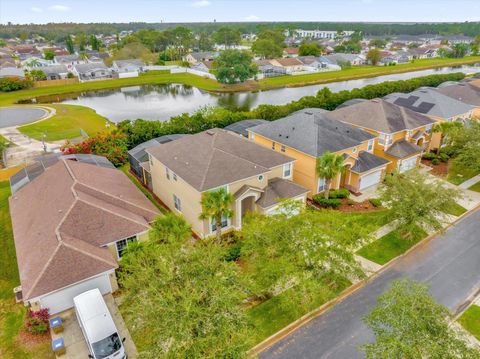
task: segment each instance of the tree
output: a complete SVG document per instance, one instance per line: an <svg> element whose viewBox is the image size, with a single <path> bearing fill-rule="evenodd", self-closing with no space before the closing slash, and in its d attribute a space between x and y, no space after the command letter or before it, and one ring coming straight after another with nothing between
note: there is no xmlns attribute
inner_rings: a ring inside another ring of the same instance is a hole
<svg viewBox="0 0 480 359"><path fill-rule="evenodd" d="M388 290L377 299L377 304L367 316L363 319L365 323L373 332L375 336L375 341L361 346L367 358L401 358L406 359L427 358L479 358L480 352L476 349L470 348L464 334L449 325L453 318L447 308L435 302L428 292L428 286L405 279L393 281Z"/></svg>
<svg viewBox="0 0 480 359"><path fill-rule="evenodd" d="M187 223L183 217L178 216L171 212L169 212L164 215L159 217L153 222L151 231L150 232L150 238L155 241L161 243L183 243L192 236L191 226Z"/></svg>
<svg viewBox="0 0 480 359"><path fill-rule="evenodd" d="M387 41L383 39L374 39L369 42L369 47L380 48L385 48Z"/></svg>
<svg viewBox="0 0 480 359"><path fill-rule="evenodd" d="M143 62L148 63L155 62L155 56L147 47L142 44L138 42L129 43L119 50L115 52L113 56L105 60L106 63L110 63L115 60L119 60L137 58L141 59Z"/></svg>
<svg viewBox="0 0 480 359"><path fill-rule="evenodd" d="M96 51L100 50L100 48L102 44L100 40L93 34L91 35L90 36L89 41L91 49Z"/></svg>
<svg viewBox="0 0 480 359"><path fill-rule="evenodd" d="M86 34L82 33L75 35L75 42L78 47L79 47L79 51L81 52L85 51L85 47L87 44L87 39L88 41Z"/></svg>
<svg viewBox="0 0 480 359"><path fill-rule="evenodd" d="M248 348L247 323L245 312L241 305L244 295L238 276L239 267L235 263L225 261L226 252L224 248L209 241L197 241L195 245L179 243L171 244L161 244L151 241L147 241L129 245L120 263L119 282L123 289L125 300L122 313L134 335L142 336L141 358L242 358Z"/></svg>
<svg viewBox="0 0 480 359"><path fill-rule="evenodd" d="M201 32L198 36L198 50L201 51L211 51L213 48L213 44L211 38L208 33L204 32Z"/></svg>
<svg viewBox="0 0 480 359"><path fill-rule="evenodd" d="M39 81L46 80L46 76L44 72L41 70L30 70L29 73L30 78L34 81Z"/></svg>
<svg viewBox="0 0 480 359"><path fill-rule="evenodd" d="M343 156L332 153L327 151L318 158L316 162L316 172L319 177L325 179L325 187L324 196L327 200L329 197L329 193L331 185L332 179L344 171L344 167Z"/></svg>
<svg viewBox="0 0 480 359"><path fill-rule="evenodd" d="M223 187L221 189L205 192L202 195L201 203L202 211L199 217L200 219L209 221L212 220L215 222L216 232L216 242L219 243L221 242L222 229L222 218L231 218L233 215L233 210L230 208L234 201L234 198L232 194L227 192Z"/></svg>
<svg viewBox="0 0 480 359"><path fill-rule="evenodd" d="M54 52L51 50L46 50L44 53L44 58L47 60L53 60L55 56Z"/></svg>
<svg viewBox="0 0 480 359"><path fill-rule="evenodd" d="M241 34L239 30L237 29L232 28L228 27L221 27L214 33L212 37L216 44L221 44L225 45L225 49L239 44L241 40Z"/></svg>
<svg viewBox="0 0 480 359"><path fill-rule="evenodd" d="M455 134L463 129L463 123L455 121L453 122L442 121L435 124L433 128L433 132L441 134L441 144L451 146L454 140L459 137ZM440 152L441 146L437 150L437 154Z"/></svg>
<svg viewBox="0 0 480 359"><path fill-rule="evenodd" d="M235 50L226 50L221 52L214 62L214 67L218 81L222 83L227 83L232 84L238 81L242 82L255 75L258 71L257 66L253 63L251 54L245 51Z"/></svg>
<svg viewBox="0 0 480 359"><path fill-rule="evenodd" d="M281 31L274 30L268 29L264 29L258 33L257 38L257 39L264 40L270 40L282 47L284 47L285 36L283 32Z"/></svg>
<svg viewBox="0 0 480 359"><path fill-rule="evenodd" d="M300 45L299 50L299 55L302 56L320 56L322 52L322 50L318 44L314 43L304 43Z"/></svg>
<svg viewBox="0 0 480 359"><path fill-rule="evenodd" d="M73 41L70 35L67 35L65 42L65 43L67 50L70 54L74 54L75 50L74 46Z"/></svg>
<svg viewBox="0 0 480 359"><path fill-rule="evenodd" d="M374 48L369 50L366 56L367 61L368 61L374 66L378 64L382 57L381 58L381 53L379 49L378 48Z"/></svg>
<svg viewBox="0 0 480 359"><path fill-rule="evenodd" d="M270 58L281 57L283 52L283 47L277 43L272 40L268 39L257 39L252 45L252 51L263 58L272 59Z"/></svg>
<svg viewBox="0 0 480 359"><path fill-rule="evenodd" d="M445 218L444 209L460 197L460 193L456 190L447 187L439 180L429 178L427 174L421 172L417 169L413 169L403 173L396 172L386 176L384 182L379 189L380 194L379 199L390 208L389 214L392 220L396 220L398 224L407 230L414 228L414 226L426 227L430 227L436 230L442 229L441 221Z"/></svg>

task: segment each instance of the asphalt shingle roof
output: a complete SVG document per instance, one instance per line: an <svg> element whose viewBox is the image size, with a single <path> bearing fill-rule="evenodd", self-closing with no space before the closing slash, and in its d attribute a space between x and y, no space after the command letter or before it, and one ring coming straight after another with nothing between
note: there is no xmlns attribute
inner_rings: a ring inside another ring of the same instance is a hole
<svg viewBox="0 0 480 359"><path fill-rule="evenodd" d="M224 129L230 131L234 132L241 135L245 137L248 137L248 129L262 124L268 123L268 121L261 119L246 119L248 120L244 120L233 123L225 127Z"/></svg>
<svg viewBox="0 0 480 359"><path fill-rule="evenodd" d="M385 152L387 154L394 157L399 158L403 158L411 156L422 152L422 148L414 144L403 139L396 142L391 145Z"/></svg>
<svg viewBox="0 0 480 359"><path fill-rule="evenodd" d="M329 113L321 109L305 109L291 114L286 117L263 125L257 126L249 131L266 137L271 140L285 145L315 157L319 157L326 151L334 152L357 146L362 142L374 138L374 135L362 130L341 122L328 118Z"/></svg>
<svg viewBox="0 0 480 359"><path fill-rule="evenodd" d="M383 133L393 133L404 130L413 129L435 123L435 121L424 115L403 107L395 105L381 99L376 99L365 101L332 111L327 116L334 119L368 129Z"/></svg>
<svg viewBox="0 0 480 359"><path fill-rule="evenodd" d="M475 106L480 107L480 87L475 86L470 83L454 83L446 86L438 87L436 90L442 94L452 98L461 102L467 104Z"/></svg>
<svg viewBox="0 0 480 359"><path fill-rule="evenodd" d="M365 151L360 151L354 165L350 170L357 173L363 173L368 171L385 165L392 162L388 160L370 153Z"/></svg>
<svg viewBox="0 0 480 359"><path fill-rule="evenodd" d="M261 196L256 202L256 204L263 208L267 208L272 206L278 203L282 199L289 198L293 198L299 196L308 192L307 189L296 184L291 181L280 178L274 178L269 181L267 187L265 187Z"/></svg>

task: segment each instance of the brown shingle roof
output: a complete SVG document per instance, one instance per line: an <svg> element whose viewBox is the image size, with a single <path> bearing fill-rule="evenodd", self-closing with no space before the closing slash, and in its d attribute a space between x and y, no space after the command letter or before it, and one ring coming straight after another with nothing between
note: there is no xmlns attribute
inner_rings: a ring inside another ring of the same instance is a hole
<svg viewBox="0 0 480 359"><path fill-rule="evenodd" d="M296 66L303 65L303 63L299 60L296 58L276 58L275 61L279 63L281 65L285 67L292 66Z"/></svg>
<svg viewBox="0 0 480 359"><path fill-rule="evenodd" d="M179 139L162 145L149 148L147 152L200 192L204 191L268 172L272 168L294 161L294 159L259 145L242 137L225 130L217 129L212 129L190 136Z"/></svg>
<svg viewBox="0 0 480 359"><path fill-rule="evenodd" d="M280 200L285 199L289 199L294 198L303 194L306 194L309 190L296 184L293 182L285 179L279 178L273 178L268 181L268 184L261 196L256 202L256 204L263 208L267 208L277 204Z"/></svg>
<svg viewBox="0 0 480 359"><path fill-rule="evenodd" d="M88 164L67 160L61 160L57 163L46 169L44 173L16 192L10 199L10 209L23 298L27 300L67 286L117 267L116 262L107 248L101 246L144 231L149 228L148 222L153 220L159 212L149 200L145 198L129 179L119 171L111 168L102 168Z"/></svg>
<svg viewBox="0 0 480 359"><path fill-rule="evenodd" d="M422 152L422 148L418 146L403 139L392 144L385 152L387 154L397 158L402 158L409 157Z"/></svg>

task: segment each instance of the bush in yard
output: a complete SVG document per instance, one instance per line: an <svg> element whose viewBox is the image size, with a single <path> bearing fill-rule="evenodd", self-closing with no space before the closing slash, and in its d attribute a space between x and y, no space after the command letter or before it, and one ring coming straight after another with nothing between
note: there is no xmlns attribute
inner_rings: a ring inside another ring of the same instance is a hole
<svg viewBox="0 0 480 359"><path fill-rule="evenodd" d="M348 198L350 195L350 191L347 189L339 189L330 192L329 197L330 199L334 199L338 198L339 199L344 198Z"/></svg>
<svg viewBox="0 0 480 359"><path fill-rule="evenodd" d="M71 154L93 154L106 157L114 166L118 167L126 163L128 158L127 147L127 138L125 134L111 133L100 133L95 136L87 139L77 144L73 144L68 141L61 148L62 153L66 155Z"/></svg>
<svg viewBox="0 0 480 359"><path fill-rule="evenodd" d="M438 165L440 164L440 160L438 158L435 158L430 162L434 165Z"/></svg>
<svg viewBox="0 0 480 359"><path fill-rule="evenodd" d="M225 256L225 260L229 262L238 260L240 258L241 252L242 242L238 241L232 245L228 250L226 255Z"/></svg>
<svg viewBox="0 0 480 359"><path fill-rule="evenodd" d="M314 201L324 208L338 208L341 204L341 200L336 198L332 198L326 199L320 195L316 195L315 197L314 195Z"/></svg>
<svg viewBox="0 0 480 359"><path fill-rule="evenodd" d="M382 203L380 199L376 198L372 198L370 199L369 200L369 201L373 206L377 208L382 206Z"/></svg>
<svg viewBox="0 0 480 359"><path fill-rule="evenodd" d="M38 311L33 311L29 310L28 315L26 326L28 331L33 334L39 334L46 333L48 329L48 325L49 315L48 309L42 309Z"/></svg>
<svg viewBox="0 0 480 359"><path fill-rule="evenodd" d="M7 77L5 78L0 79L0 91L7 92L15 91L31 87L33 85L32 81L28 79L24 79L12 78Z"/></svg>
<svg viewBox="0 0 480 359"><path fill-rule="evenodd" d="M432 152L428 152L428 153L423 154L422 158L426 160L432 160L437 158L437 155L436 154Z"/></svg>
<svg viewBox="0 0 480 359"><path fill-rule="evenodd" d="M441 162L448 162L448 161L450 157L447 153L441 152L439 156Z"/></svg>

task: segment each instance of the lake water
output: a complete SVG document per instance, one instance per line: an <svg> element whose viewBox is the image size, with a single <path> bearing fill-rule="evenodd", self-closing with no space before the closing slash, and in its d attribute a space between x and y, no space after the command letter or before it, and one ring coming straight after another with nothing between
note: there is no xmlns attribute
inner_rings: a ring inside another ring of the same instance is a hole
<svg viewBox="0 0 480 359"><path fill-rule="evenodd" d="M231 109L248 110L262 104L284 104L304 96L315 95L322 87L327 87L334 92L361 87L386 81L411 79L410 78L435 74L444 74L456 72L475 73L480 71L480 66L478 64L453 67L448 67L374 77L370 78L336 82L326 84L301 87L282 88L260 92L247 92L224 94L211 93L197 88L181 84L159 85L146 85L99 91L90 91L72 96L51 98L47 101L81 105L90 107L113 122L118 122L126 119L167 120L171 117L184 113L191 113L205 106L221 106Z"/></svg>

